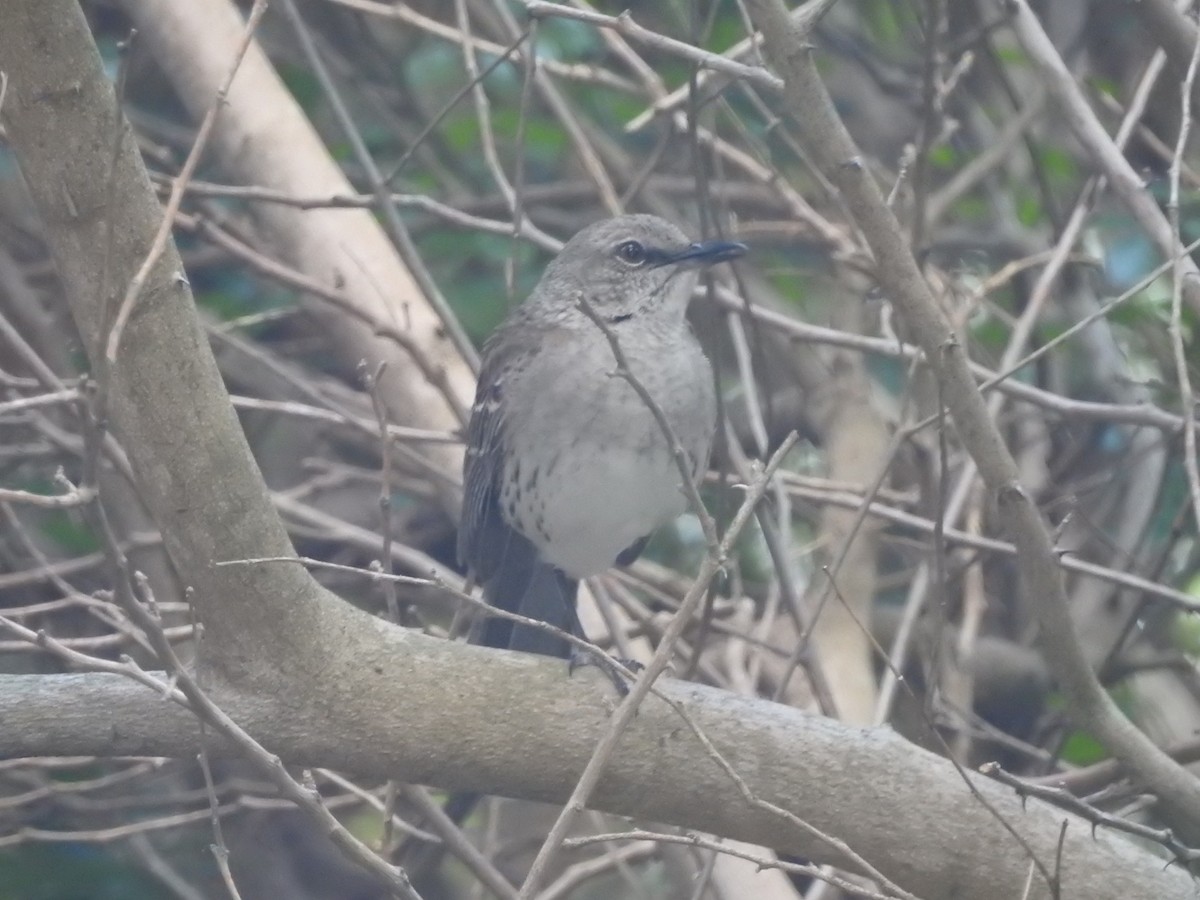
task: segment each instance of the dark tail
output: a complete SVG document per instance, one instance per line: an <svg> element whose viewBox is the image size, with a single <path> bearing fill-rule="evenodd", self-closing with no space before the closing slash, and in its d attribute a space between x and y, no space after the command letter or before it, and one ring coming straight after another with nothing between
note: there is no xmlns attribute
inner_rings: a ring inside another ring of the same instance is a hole
<svg viewBox="0 0 1200 900"><path fill-rule="evenodd" d="M510 545L500 566L484 586L484 599L495 607L545 622L575 636L583 637L576 611L578 582L537 558L536 548L521 538L522 547ZM570 643L550 633L497 618L491 618L484 624L479 644L562 658L570 658Z"/></svg>

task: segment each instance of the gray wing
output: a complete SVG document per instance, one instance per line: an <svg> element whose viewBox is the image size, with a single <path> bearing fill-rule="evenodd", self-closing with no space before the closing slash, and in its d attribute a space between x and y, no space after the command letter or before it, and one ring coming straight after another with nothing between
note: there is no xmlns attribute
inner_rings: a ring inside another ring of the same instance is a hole
<svg viewBox="0 0 1200 900"><path fill-rule="evenodd" d="M496 555L487 551L496 545L497 529L506 528L499 506L499 491L503 468L504 451L502 430L503 408L503 377L493 359L485 358L467 431L467 442L464 466L464 496L457 548L460 564L468 566L479 581L487 581L497 565Z"/></svg>
<svg viewBox="0 0 1200 900"><path fill-rule="evenodd" d="M545 621L577 634L581 633L574 609L576 583L541 560L534 545L505 521L500 504L505 454L504 426L506 374L519 369L542 344L538 332L527 325L521 328L503 326L484 347L482 369L467 431L467 447L464 465L464 500L458 538L459 563L467 566L484 588L484 598L494 606ZM478 641L486 646L502 647L566 658L570 645L548 634L493 617L485 625Z"/></svg>
<svg viewBox="0 0 1200 900"><path fill-rule="evenodd" d="M507 555L515 533L501 514L500 501L506 451L505 442L506 392L510 375L523 369L543 345L542 331L518 309L487 340L482 351L482 363L475 399L467 429L464 468L464 498L457 545L459 563L468 566L481 584L490 579Z"/></svg>

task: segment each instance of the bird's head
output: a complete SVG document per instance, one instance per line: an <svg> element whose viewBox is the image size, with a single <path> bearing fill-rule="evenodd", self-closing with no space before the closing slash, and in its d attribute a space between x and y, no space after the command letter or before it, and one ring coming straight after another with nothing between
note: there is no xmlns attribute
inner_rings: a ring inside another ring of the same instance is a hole
<svg viewBox="0 0 1200 900"><path fill-rule="evenodd" d="M600 317L613 324L644 316L657 321L676 320L682 323L700 268L744 255L746 247L740 243L716 240L692 243L678 227L657 216L641 214L621 216L593 223L571 238L545 272L532 299L542 303L577 305L582 295Z"/></svg>

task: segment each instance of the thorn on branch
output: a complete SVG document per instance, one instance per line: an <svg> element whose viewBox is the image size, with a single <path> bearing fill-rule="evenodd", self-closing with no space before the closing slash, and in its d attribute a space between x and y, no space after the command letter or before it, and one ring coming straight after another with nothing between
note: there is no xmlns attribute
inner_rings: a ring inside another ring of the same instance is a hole
<svg viewBox="0 0 1200 900"><path fill-rule="evenodd" d="M1025 490L1018 482L1013 482L1000 487L997 492L997 502L1002 505L1014 505L1028 500Z"/></svg>

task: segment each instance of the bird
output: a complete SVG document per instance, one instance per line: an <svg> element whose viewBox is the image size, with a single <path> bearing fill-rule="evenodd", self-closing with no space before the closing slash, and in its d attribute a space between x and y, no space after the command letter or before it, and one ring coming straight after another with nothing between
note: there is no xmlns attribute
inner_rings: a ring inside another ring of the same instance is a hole
<svg viewBox="0 0 1200 900"><path fill-rule="evenodd" d="M483 345L477 390L466 432L463 508L458 539L458 560L481 586L488 605L544 622L576 637L585 638L575 607L579 580L636 560L652 533L687 510L681 472L660 423L626 377L620 377L610 336L618 343L631 375L654 399L686 455L693 482L706 470L716 426L717 408L713 370L685 316L701 269L745 254L745 245L727 240L690 241L680 228L656 215L632 214L597 221L577 232L553 259L526 300L511 311ZM481 645L569 659L573 666L591 661L558 634L490 616L474 639Z"/></svg>

